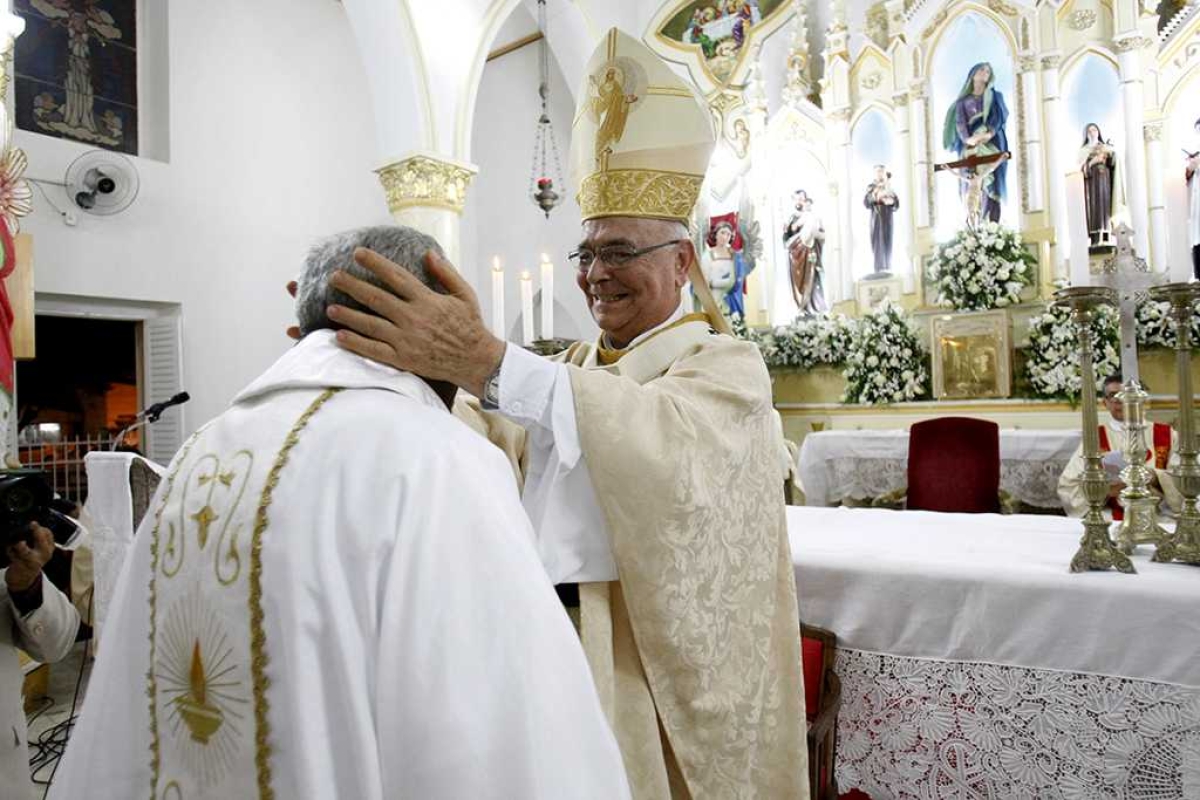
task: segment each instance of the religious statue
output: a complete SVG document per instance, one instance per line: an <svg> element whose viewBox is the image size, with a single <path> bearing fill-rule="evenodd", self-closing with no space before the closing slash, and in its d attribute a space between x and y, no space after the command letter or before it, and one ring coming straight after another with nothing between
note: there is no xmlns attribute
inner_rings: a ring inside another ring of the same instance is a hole
<svg viewBox="0 0 1200 800"><path fill-rule="evenodd" d="M875 177L867 189L864 199L864 205L870 213L871 225L871 242L874 254L874 275L879 276L889 275L894 236L894 216L899 207L898 195L890 186L891 174L883 164L875 166Z"/></svg>
<svg viewBox="0 0 1200 800"><path fill-rule="evenodd" d="M1107 246L1111 244L1111 221L1114 211L1118 184L1116 180L1116 152L1111 143L1104 140L1097 124L1089 123L1086 127L1078 158L1084 181L1086 217L1091 246Z"/></svg>
<svg viewBox="0 0 1200 800"><path fill-rule="evenodd" d="M745 119L739 117L733 121L733 125L734 139L733 137L732 148L739 159L746 159L749 153L751 141L751 134Z"/></svg>
<svg viewBox="0 0 1200 800"><path fill-rule="evenodd" d="M595 155L597 168L603 171L607 169L608 157L612 152L612 148L623 136L630 107L639 99L637 94L629 92L625 85L625 73L617 66L610 63L604 70L604 78L598 81L596 75L588 76L590 97L589 109L600 124L595 141Z"/></svg>
<svg viewBox="0 0 1200 800"><path fill-rule="evenodd" d="M1200 280L1200 150L1193 152L1186 153L1187 157L1186 177L1188 188L1189 205L1188 228L1188 240L1191 246L1194 279ZM1200 118L1194 124L1194 131L1200 136Z"/></svg>
<svg viewBox="0 0 1200 800"><path fill-rule="evenodd" d="M948 110L945 119L943 137L944 147L962 158L995 157L997 160L966 169L959 174L963 179L962 193L965 201L969 199L971 182L966 170L972 168L979 177L978 190L981 194L981 218L998 223L1001 215L1001 204L1006 195L1007 160L1000 157L1009 150L1005 128L1008 111L1002 92L994 88L995 75L990 63L982 62L973 66L958 97Z"/></svg>
<svg viewBox="0 0 1200 800"><path fill-rule="evenodd" d="M16 268L15 236L19 230L20 218L31 212L32 188L24 177L27 161L25 153L13 145L13 127L0 105L0 133L4 137L0 142L0 463L0 467L18 467L15 450L10 449L17 424L16 408L14 403L15 377L13 326L16 319L5 282Z"/></svg>
<svg viewBox="0 0 1200 800"><path fill-rule="evenodd" d="M823 294L822 278L823 274L822 255L825 232L820 218L813 208L813 201L803 189L794 192L795 210L784 229L783 238L789 256L789 276L794 299L802 314L813 315L827 312L827 307Z"/></svg>
<svg viewBox="0 0 1200 800"><path fill-rule="evenodd" d="M738 213L733 213L711 218L701 261L701 267L714 298L730 318L745 315L746 278L754 270L757 223L740 226Z"/></svg>

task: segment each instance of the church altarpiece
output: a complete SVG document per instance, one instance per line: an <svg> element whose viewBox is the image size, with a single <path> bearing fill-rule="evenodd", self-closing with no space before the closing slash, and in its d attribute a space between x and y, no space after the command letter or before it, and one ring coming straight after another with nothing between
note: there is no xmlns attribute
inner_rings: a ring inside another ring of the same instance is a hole
<svg viewBox="0 0 1200 800"><path fill-rule="evenodd" d="M823 53L810 52L807 3L701 1L666 4L649 25L644 39L661 55L685 70L709 104L721 133L695 221L699 240L710 237L714 220L735 212L740 226L752 226L761 248L742 283L744 318L750 327L776 326L828 309L854 316L867 311L858 299L900 295L901 306L932 321L936 299L927 268L937 246L963 229L974 201L980 222L991 220L1018 232L1025 248L1036 255L1036 274L1020 294L1029 305L1049 297L1059 282L1086 280L1106 254L1113 221L1125 221L1135 232L1135 246L1154 268L1178 281L1191 275L1184 155L1200 148L1200 3L1190 2L1161 21L1152 4L1132 0L886 0L864 8L834 2ZM763 58L769 36L788 40L787 58ZM988 164L938 170L938 165L990 157ZM1021 308L1006 309L1020 342ZM988 142L954 134L973 134L983 128Z"/></svg>

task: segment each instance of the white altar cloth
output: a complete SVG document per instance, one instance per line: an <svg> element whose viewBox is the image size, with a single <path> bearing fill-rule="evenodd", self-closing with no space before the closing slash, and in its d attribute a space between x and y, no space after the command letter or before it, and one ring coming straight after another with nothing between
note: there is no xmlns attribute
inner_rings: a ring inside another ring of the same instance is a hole
<svg viewBox="0 0 1200 800"><path fill-rule="evenodd" d="M1139 575L1102 572L1073 575L1066 569L1083 530L1077 520L1039 516L962 515L863 509L788 508L788 523L803 621L835 631L839 638L838 672L843 682L837 769L840 790L859 787L875 798L1200 798L1200 568L1150 563L1146 546L1134 558Z"/></svg>
<svg viewBox="0 0 1200 800"><path fill-rule="evenodd" d="M92 602L93 625L98 634L105 623L108 608L116 582L134 537L132 497L129 474L133 461L143 461L161 475L165 473L164 468L132 452L96 452L88 453L84 460L89 488L85 509L91 524L94 570L94 590Z"/></svg>
<svg viewBox="0 0 1200 800"><path fill-rule="evenodd" d="M906 486L909 433L902 430L840 430L810 433L804 440L798 458L799 479L809 506L828 506L847 498L861 499L877 497ZM1079 430L1000 430L1001 488L1032 507L1060 508L1056 491L1058 479L1082 438Z"/></svg>

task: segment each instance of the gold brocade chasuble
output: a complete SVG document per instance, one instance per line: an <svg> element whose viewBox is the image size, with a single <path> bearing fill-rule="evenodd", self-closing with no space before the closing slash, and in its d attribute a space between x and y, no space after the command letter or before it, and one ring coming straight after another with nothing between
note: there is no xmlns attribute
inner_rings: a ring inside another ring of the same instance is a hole
<svg viewBox="0 0 1200 800"><path fill-rule="evenodd" d="M786 528L783 482L779 464L780 433L773 412L769 375L754 345L712 333L706 322L686 319L622 354L613 364L599 364L595 345L577 344L558 359L578 367L570 372L582 450L611 536L620 582L581 585L581 637L605 708L620 743L635 799L808 798L806 733L796 592Z"/></svg>

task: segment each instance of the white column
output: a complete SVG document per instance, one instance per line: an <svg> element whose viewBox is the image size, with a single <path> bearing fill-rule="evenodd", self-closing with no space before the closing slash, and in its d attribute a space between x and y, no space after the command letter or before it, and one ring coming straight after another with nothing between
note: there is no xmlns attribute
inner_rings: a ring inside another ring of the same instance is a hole
<svg viewBox="0 0 1200 800"><path fill-rule="evenodd" d="M853 260L854 256L851 203L855 195L855 188L851 184L851 159L852 155L849 128L850 109L846 108L830 113L830 134L832 145L831 193L837 207L838 231L838 263L840 275L837 285L839 289L838 301L854 297Z"/></svg>
<svg viewBox="0 0 1200 800"><path fill-rule="evenodd" d="M1164 185L1163 148L1161 139L1163 125L1161 120L1144 125L1144 137L1147 160L1147 168L1149 212L1150 251L1147 259L1155 271L1162 272L1168 268L1168 226Z"/></svg>
<svg viewBox="0 0 1200 800"><path fill-rule="evenodd" d="M929 126L929 105L925 90L926 82L922 81L913 86L910 96L910 126L915 167L912 180L914 217L918 229L931 227L932 223L930 208L931 177L930 150L928 138Z"/></svg>
<svg viewBox="0 0 1200 800"><path fill-rule="evenodd" d="M1024 168L1028 206L1022 210L1028 213L1041 211L1045 204L1045 193L1044 176L1046 172L1042 139L1042 108L1039 102L1038 84L1036 70L1036 57L1024 55L1021 59L1021 70L1020 79L1023 98L1025 139L1024 143L1025 153Z"/></svg>
<svg viewBox="0 0 1200 800"><path fill-rule="evenodd" d="M1060 56L1050 55L1042 58L1042 74L1043 126L1048 147L1046 158L1048 181L1049 206L1055 234L1055 246L1054 273L1057 278L1067 276L1065 259L1068 251L1075 257L1071 246L1066 197L1065 176L1069 168L1062 160L1060 125ZM1086 261L1087 252L1079 256Z"/></svg>
<svg viewBox="0 0 1200 800"><path fill-rule="evenodd" d="M1150 253L1149 240L1149 204L1147 188L1146 154L1144 144L1144 87L1141 72L1141 48L1144 42L1138 35L1114 43L1118 53L1120 78L1122 87L1122 115L1125 126L1125 169L1127 198L1135 234L1135 247L1139 255L1145 257Z"/></svg>
<svg viewBox="0 0 1200 800"><path fill-rule="evenodd" d="M914 198L911 188L913 184L913 164L911 144L908 97L907 93L901 92L893 96L894 113L897 135L896 159L889 167L894 173L893 185L900 202L900 211L895 217L898 248L893 252L892 267L903 279L905 292L912 292L915 288L914 264L912 258Z"/></svg>

